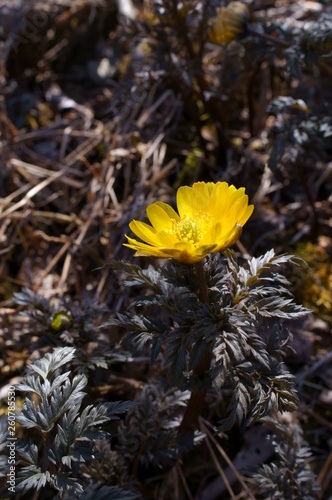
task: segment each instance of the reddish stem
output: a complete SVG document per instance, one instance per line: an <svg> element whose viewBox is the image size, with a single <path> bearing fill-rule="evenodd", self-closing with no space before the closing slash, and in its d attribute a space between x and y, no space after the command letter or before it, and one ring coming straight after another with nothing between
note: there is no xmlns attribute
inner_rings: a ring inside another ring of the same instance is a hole
<svg viewBox="0 0 332 500"><path fill-rule="evenodd" d="M192 391L189 402L180 425L179 430L181 432L193 432L197 427L199 416L200 416L204 406L207 389L206 388L198 392ZM202 260L194 265L198 282L198 297L201 302L209 304L208 288L206 281ZM207 351L202 357L198 365L193 371L194 377L203 378L204 374L209 370L211 363L212 356L211 352Z"/></svg>

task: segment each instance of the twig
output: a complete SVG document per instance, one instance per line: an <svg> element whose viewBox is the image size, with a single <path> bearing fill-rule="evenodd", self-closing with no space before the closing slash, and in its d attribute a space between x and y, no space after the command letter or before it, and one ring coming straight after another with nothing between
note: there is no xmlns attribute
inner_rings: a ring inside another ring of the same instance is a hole
<svg viewBox="0 0 332 500"><path fill-rule="evenodd" d="M325 364L330 362L332 359L332 350L331 350L324 356L318 360L307 370L303 371L303 372L298 374L296 378L297 379L297 383L300 388L303 384L305 379L312 375L320 368Z"/></svg>
<svg viewBox="0 0 332 500"><path fill-rule="evenodd" d="M310 415L315 418L318 422L328 428L332 433L332 423L328 420L320 415L310 408L306 406L302 407L301 405L301 411Z"/></svg>
<svg viewBox="0 0 332 500"><path fill-rule="evenodd" d="M189 500L194 500L189 488L185 477L183 473L180 465L179 462L177 462L176 467L178 473L182 481L187 496Z"/></svg>
<svg viewBox="0 0 332 500"><path fill-rule="evenodd" d="M47 186L56 180L63 176L65 169L62 169L40 183L29 190L29 192L25 195L23 199L13 205L0 215L0 220L6 218L10 214L20 208L28 204L31 199Z"/></svg>
<svg viewBox="0 0 332 500"><path fill-rule="evenodd" d="M232 488L216 456L209 440L209 432L203 422L202 418L199 419L201 429L206 435L207 433L206 442L213 460L217 470L222 478L230 495L231 498L234 499L236 498Z"/></svg>
<svg viewBox="0 0 332 500"><path fill-rule="evenodd" d="M203 432L205 432L213 443L224 460L225 460L237 479L240 483L243 488L247 493L249 498L252 500L256 500L256 499L243 480L241 475L240 475L230 459L218 442L216 440L208 429L203 418L201 416L199 420L201 424Z"/></svg>
<svg viewBox="0 0 332 500"><path fill-rule="evenodd" d="M38 290L41 285L41 284L45 277L49 274L60 259L66 252L69 248L72 243L71 241L67 241L53 258L46 268L45 269L36 283L33 288L35 292Z"/></svg>
<svg viewBox="0 0 332 500"><path fill-rule="evenodd" d="M332 450L325 462L323 467L320 472L317 479L318 483L321 485L322 493L323 494L329 485L331 480L332 480Z"/></svg>
<svg viewBox="0 0 332 500"><path fill-rule="evenodd" d="M248 29L246 32L247 36L248 35L254 36L273 43L280 45L284 47L289 47L290 45L290 43L286 41L272 36L267 34L254 31L255 30Z"/></svg>

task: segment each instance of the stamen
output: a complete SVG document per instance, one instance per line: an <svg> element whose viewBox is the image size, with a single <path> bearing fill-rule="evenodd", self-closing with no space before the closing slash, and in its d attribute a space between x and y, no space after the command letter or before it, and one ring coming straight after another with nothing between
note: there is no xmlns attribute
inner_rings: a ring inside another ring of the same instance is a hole
<svg viewBox="0 0 332 500"><path fill-rule="evenodd" d="M199 216L194 219L187 217L182 218L179 222L173 221L172 233L181 241L186 242L192 241L194 243L199 242L203 237L204 232L208 223L208 218L206 214L202 214L202 217Z"/></svg>

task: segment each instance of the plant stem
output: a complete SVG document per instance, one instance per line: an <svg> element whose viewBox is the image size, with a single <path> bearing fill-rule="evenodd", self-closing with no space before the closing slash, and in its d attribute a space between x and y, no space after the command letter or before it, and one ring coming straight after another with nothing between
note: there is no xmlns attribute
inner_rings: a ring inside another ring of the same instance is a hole
<svg viewBox="0 0 332 500"><path fill-rule="evenodd" d="M189 402L178 431L186 433L194 431L197 426L199 417L204 405L207 389L198 392L192 391ZM202 260L194 265L198 282L198 297L201 302L209 304L208 288L207 285ZM205 372L210 368L212 356L211 352L206 351L203 355L197 367L193 370L194 376L202 378Z"/></svg>
<svg viewBox="0 0 332 500"><path fill-rule="evenodd" d="M209 304L209 300L208 289L205 276L204 267L202 261L200 261L196 263L195 262L194 267L196 272L198 283L198 297L202 303L204 303Z"/></svg>

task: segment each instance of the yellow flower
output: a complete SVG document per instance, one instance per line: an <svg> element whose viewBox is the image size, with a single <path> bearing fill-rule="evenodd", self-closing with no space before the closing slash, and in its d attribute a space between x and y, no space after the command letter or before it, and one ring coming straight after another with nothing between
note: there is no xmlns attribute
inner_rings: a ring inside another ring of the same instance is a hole
<svg viewBox="0 0 332 500"><path fill-rule="evenodd" d="M222 7L217 9L217 16L212 21L212 25L209 34L211 41L218 44L228 44L239 35L245 32L250 17L250 13L247 5L238 1L234 1L224 8Z"/></svg>
<svg viewBox="0 0 332 500"><path fill-rule="evenodd" d="M251 215L254 209L253 205L248 206L248 197L245 193L245 188L236 189L233 185L229 186L226 182L211 183L197 182L191 188L187 186L180 187L177 192L177 214L171 206L162 202L155 202L147 207L147 215L150 221L151 225L134 220L128 225L133 233L144 242L140 242L127 236L128 243L124 245L136 250L135 256L151 256L159 258L172 258L182 263L189 264L201 261L207 254L219 252L233 245L241 235L242 227Z"/></svg>

